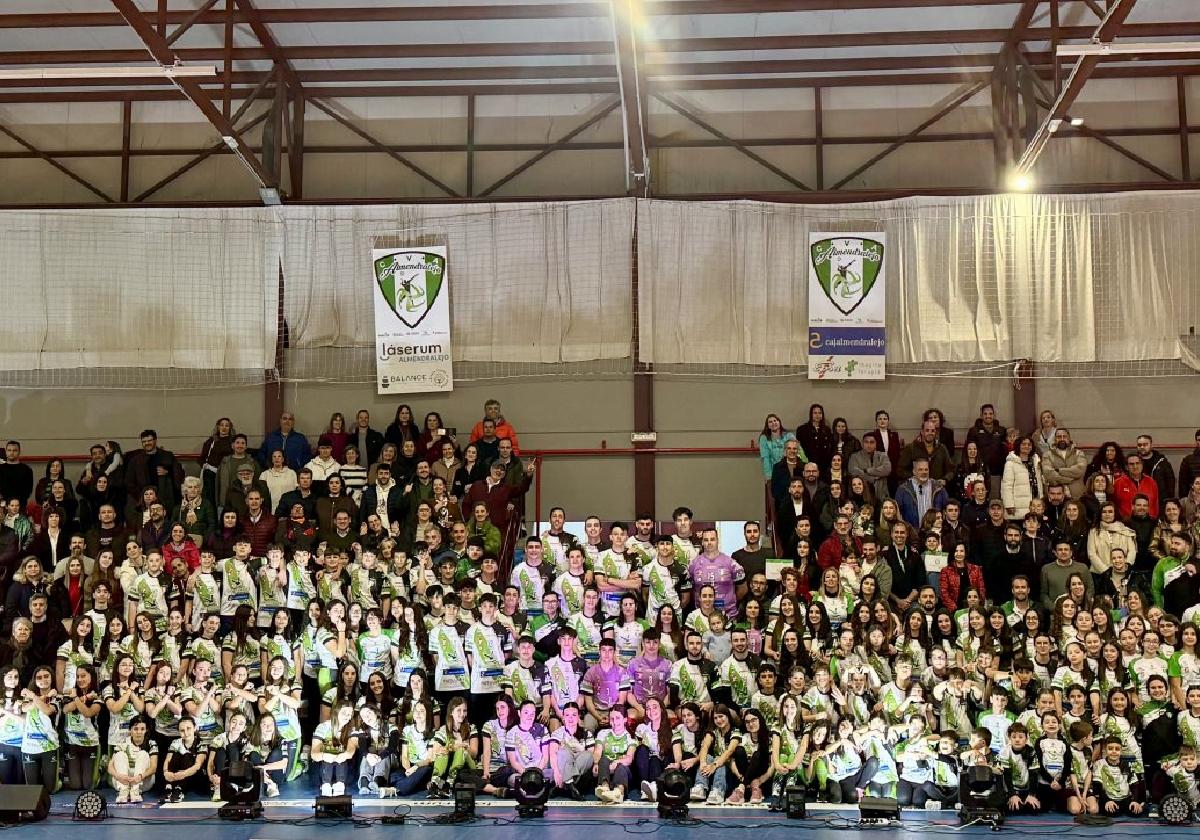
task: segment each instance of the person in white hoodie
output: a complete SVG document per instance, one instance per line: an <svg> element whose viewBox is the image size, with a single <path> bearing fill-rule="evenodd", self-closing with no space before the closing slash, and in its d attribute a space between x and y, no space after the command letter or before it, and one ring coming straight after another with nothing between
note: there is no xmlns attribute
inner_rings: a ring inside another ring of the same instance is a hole
<svg viewBox="0 0 1200 840"><path fill-rule="evenodd" d="M1001 483L1001 495L1007 519L1020 521L1029 510L1029 506L1034 498L1042 498L1044 494L1044 482L1040 466L1041 460L1035 451L1034 443L1030 437L1023 436L1018 438L1014 444L1013 451L1006 457Z"/></svg>

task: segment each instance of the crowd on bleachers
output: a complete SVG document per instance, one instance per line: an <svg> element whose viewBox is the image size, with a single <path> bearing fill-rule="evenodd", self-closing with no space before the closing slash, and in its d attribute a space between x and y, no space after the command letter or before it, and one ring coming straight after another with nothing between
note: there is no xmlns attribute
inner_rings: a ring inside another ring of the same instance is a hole
<svg viewBox="0 0 1200 840"><path fill-rule="evenodd" d="M892 796L913 807L953 807L966 768L989 767L1011 811L1142 815L1169 790L1200 803L1200 576L1200 445L1175 468L1144 434L1128 453L1111 441L1086 456L1048 410L1030 433L1004 426L987 404L960 443L939 409L926 411L916 438L906 443L883 410L861 436L815 404L794 434L772 413L758 436L762 475L773 504L768 517L744 523L745 547L724 554L717 533L680 505L663 524L647 511L627 523L588 516L579 535L566 531L567 512L555 506L542 533L524 512L535 465L521 459L517 432L492 399L469 433L402 405L382 433L362 410L349 422L338 412L314 441L284 412L277 430L254 444L223 417L202 446L196 477L146 429L130 453L114 441L96 444L77 479L56 459L37 477L12 440L0 465L2 629L0 644L0 783L23 781L55 789L115 788L118 802L221 795L230 767L252 765L264 797L312 784L323 794L447 797L455 781L504 797L525 770L539 769L562 797L654 800L666 768L687 773L692 800L782 808L788 787L805 787L811 800L851 804L867 794Z"/></svg>

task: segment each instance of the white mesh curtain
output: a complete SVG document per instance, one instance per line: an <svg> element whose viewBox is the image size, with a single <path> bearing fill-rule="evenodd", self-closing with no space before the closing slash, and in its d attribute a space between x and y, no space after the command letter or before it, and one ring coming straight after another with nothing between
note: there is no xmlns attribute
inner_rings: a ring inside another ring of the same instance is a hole
<svg viewBox="0 0 1200 840"><path fill-rule="evenodd" d="M1184 300L1198 253L1197 193L1145 194L1113 196L1042 196L918 197L888 202L841 205L793 205L746 202L687 203L649 200L639 204L639 331L642 362L661 364L805 365L807 356L808 233L818 231L883 231L887 233L888 361L895 363L1004 361L1021 358L1051 363L1180 358L1185 314L1193 311Z"/></svg>
<svg viewBox="0 0 1200 840"><path fill-rule="evenodd" d="M0 331L0 371L42 371L89 368L271 369L274 365L277 312L277 282L282 242L281 227L273 213L259 209L220 210L0 211L0 288L4 289L4 330Z"/></svg>
<svg viewBox="0 0 1200 840"><path fill-rule="evenodd" d="M447 244L454 358L463 361L557 363L629 357L632 331L631 270L632 200L620 199L590 202L330 207L285 207L285 312L292 348L371 347L374 343L371 250L375 247L427 244Z"/></svg>

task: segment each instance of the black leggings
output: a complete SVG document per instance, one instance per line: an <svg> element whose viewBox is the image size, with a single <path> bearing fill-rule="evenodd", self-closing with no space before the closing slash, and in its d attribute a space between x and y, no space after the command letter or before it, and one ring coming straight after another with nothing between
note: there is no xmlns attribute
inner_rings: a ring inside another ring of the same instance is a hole
<svg viewBox="0 0 1200 840"><path fill-rule="evenodd" d="M349 776L349 769L351 762L335 762L322 761L317 762L320 769L321 784L346 783Z"/></svg>
<svg viewBox="0 0 1200 840"><path fill-rule="evenodd" d="M870 758L864 764L859 773L839 781L830 779L827 784L827 790L830 802L834 804L848 803L852 804L857 802L856 790L865 788L878 771L879 767L878 759Z"/></svg>
<svg viewBox="0 0 1200 840"><path fill-rule="evenodd" d="M898 784L897 799L899 805L903 807L911 806L922 809L928 801L940 802L943 808L949 808L957 799L957 792L955 788L937 785L931 781L918 784L901 779Z"/></svg>
<svg viewBox="0 0 1200 840"><path fill-rule="evenodd" d="M57 749L39 754L22 754L23 762L25 783L29 785L41 785L49 793L53 793L58 781L58 754Z"/></svg>
<svg viewBox="0 0 1200 840"><path fill-rule="evenodd" d="M98 748L81 746L68 745L65 749L67 776L67 790L83 790L93 788L93 784Z"/></svg>
<svg viewBox="0 0 1200 840"><path fill-rule="evenodd" d="M631 771L629 766L615 762L611 762L607 757L601 756L597 777L599 784L607 784L611 787L622 787L627 793L631 785Z"/></svg>
<svg viewBox="0 0 1200 840"><path fill-rule="evenodd" d="M23 756L19 746L7 745L0 745L0 785L24 784Z"/></svg>

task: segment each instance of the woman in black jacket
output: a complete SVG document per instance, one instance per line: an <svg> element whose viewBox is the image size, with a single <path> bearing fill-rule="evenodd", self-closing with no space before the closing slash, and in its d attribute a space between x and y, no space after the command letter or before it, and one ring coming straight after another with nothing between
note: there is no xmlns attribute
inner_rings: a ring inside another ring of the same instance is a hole
<svg viewBox="0 0 1200 840"><path fill-rule="evenodd" d="M797 429L796 436L809 460L820 466L822 476L827 477L832 454L837 450L833 432L829 425L822 405L814 403L809 408L809 421Z"/></svg>

